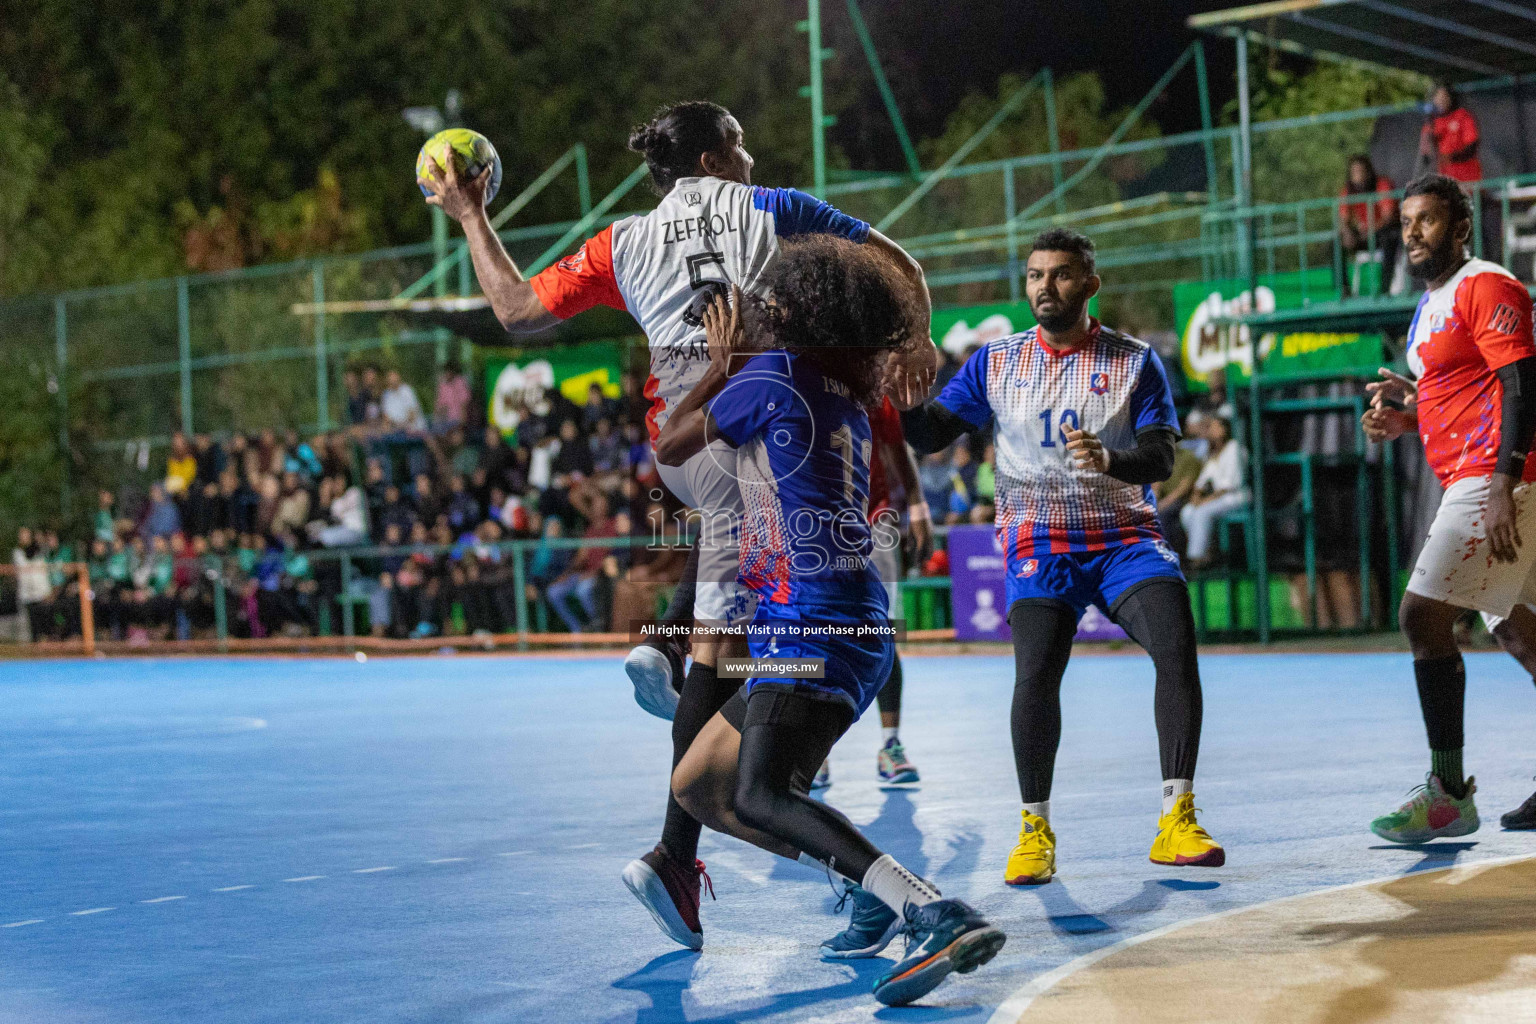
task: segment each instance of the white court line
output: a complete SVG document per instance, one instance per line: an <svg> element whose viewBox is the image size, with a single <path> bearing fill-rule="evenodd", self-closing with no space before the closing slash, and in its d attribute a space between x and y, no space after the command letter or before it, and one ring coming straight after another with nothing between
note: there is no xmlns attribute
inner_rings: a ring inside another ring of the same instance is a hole
<svg viewBox="0 0 1536 1024"><path fill-rule="evenodd" d="M1147 942L1188 927L1291 901L1386 883L1412 876L1473 867L1477 868L1532 859L1531 853L1477 861L1463 866L1456 864L1381 877L1283 896L1167 925L1142 934L1129 937L1083 955L1033 979L1010 995L991 1015L987 1024L1015 1024L1037 998L1067 978L1124 949Z"/></svg>
<svg viewBox="0 0 1536 1024"><path fill-rule="evenodd" d="M359 874L365 874L383 872L397 869L392 866L379 866L353 870L352 873Z"/></svg>
<svg viewBox="0 0 1536 1024"><path fill-rule="evenodd" d="M0 928L18 928L44 922L45 919L32 919L8 923L0 926Z"/></svg>
<svg viewBox="0 0 1536 1024"><path fill-rule="evenodd" d="M249 884L237 885L213 889L212 892L231 892L254 888L256 886Z"/></svg>
<svg viewBox="0 0 1536 1024"><path fill-rule="evenodd" d="M525 855L532 853L534 851L528 850L518 850L520 851L505 852L496 854L499 857L513 857Z"/></svg>
<svg viewBox="0 0 1536 1024"><path fill-rule="evenodd" d="M448 857L429 860L425 863L432 864L438 864L462 862L468 859L464 857Z"/></svg>
<svg viewBox="0 0 1536 1024"><path fill-rule="evenodd" d="M313 875L309 876L299 876L281 880L286 883L295 883L312 881L322 879L326 877L322 875Z"/></svg>
<svg viewBox="0 0 1536 1024"><path fill-rule="evenodd" d="M146 904L157 904L186 899L183 895L168 896L143 900L139 903Z"/></svg>
<svg viewBox="0 0 1536 1024"><path fill-rule="evenodd" d="M567 850L573 850L594 849L600 847L599 843L593 842L595 843L580 844L566 847Z"/></svg>
<svg viewBox="0 0 1536 1024"><path fill-rule="evenodd" d="M83 916L92 915L115 910L115 907L102 907L70 912L70 916Z"/></svg>

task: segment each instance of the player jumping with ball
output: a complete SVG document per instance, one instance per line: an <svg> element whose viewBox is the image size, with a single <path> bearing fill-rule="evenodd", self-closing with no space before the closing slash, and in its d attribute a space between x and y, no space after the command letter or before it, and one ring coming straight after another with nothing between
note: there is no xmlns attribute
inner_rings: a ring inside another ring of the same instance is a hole
<svg viewBox="0 0 1536 1024"><path fill-rule="evenodd" d="M712 298L735 284L750 296L760 296L782 238L830 234L883 252L913 291L913 322L898 355L901 375L925 386L932 379L934 350L928 334L929 300L921 269L903 250L870 226L799 190L751 186L752 158L745 148L742 127L727 110L710 102L694 101L668 106L630 136L630 148L644 155L661 202L652 213L620 219L588 239L578 251L527 279L504 249L487 217L484 196L491 169L470 181L432 161L424 188L463 228L478 279L499 321L510 333L537 333L598 304L630 311L648 337L651 369L644 393L654 401L646 422L653 443L679 403L704 376L709 365L701 319ZM698 512L700 538L667 618L695 620L700 631L750 621L756 596L737 582L738 540L734 529L742 514L733 448L718 441L680 465L658 467L669 490ZM624 868L624 881L670 938L697 951L704 941L698 914L703 866L696 856L701 825L670 798L659 844ZM724 643L698 635L693 642L694 663L686 679L680 679L681 661L658 648L638 647L625 663L643 708L673 720L674 766L699 730L737 689L715 674Z"/></svg>

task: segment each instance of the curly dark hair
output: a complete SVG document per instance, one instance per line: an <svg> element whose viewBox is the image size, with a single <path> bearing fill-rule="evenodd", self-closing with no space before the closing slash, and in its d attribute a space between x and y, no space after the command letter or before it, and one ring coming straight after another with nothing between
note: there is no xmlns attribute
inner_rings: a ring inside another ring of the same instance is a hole
<svg viewBox="0 0 1536 1024"><path fill-rule="evenodd" d="M779 256L766 275L771 299L750 301L743 313L746 332L754 347L769 349L781 348L809 359L822 373L845 384L858 402L869 409L880 402L887 353L909 338L918 315L915 297L890 260L873 249L831 235L811 235L782 244Z"/></svg>
<svg viewBox="0 0 1536 1024"><path fill-rule="evenodd" d="M1473 213L1470 201L1459 183L1454 179L1442 174L1429 173L1415 179L1406 186L1404 200L1417 196L1431 196L1439 199L1446 203L1450 211L1452 224L1464 221L1471 222Z"/></svg>
<svg viewBox="0 0 1536 1024"><path fill-rule="evenodd" d="M1066 252L1076 256L1083 266L1087 274L1091 276L1096 272L1096 251L1094 243L1088 236L1070 229L1058 227L1046 230L1037 236L1032 244L1031 251Z"/></svg>
<svg viewBox="0 0 1536 1024"><path fill-rule="evenodd" d="M628 148L643 155L649 167L653 189L665 197L679 178L697 175L703 153L724 150L731 141L732 115L726 108L710 101L692 100L660 107L651 120L634 128L628 140Z"/></svg>

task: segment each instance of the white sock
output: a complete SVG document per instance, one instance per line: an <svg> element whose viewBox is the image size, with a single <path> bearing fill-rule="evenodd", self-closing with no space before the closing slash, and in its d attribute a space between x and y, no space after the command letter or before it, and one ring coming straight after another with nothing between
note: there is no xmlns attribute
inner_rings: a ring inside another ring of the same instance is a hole
<svg viewBox="0 0 1536 1024"><path fill-rule="evenodd" d="M899 914L903 914L908 903L920 907L940 899L938 894L888 854L884 854L871 865L860 884L867 891L873 894Z"/></svg>
<svg viewBox="0 0 1536 1024"><path fill-rule="evenodd" d="M1037 816L1043 819L1048 823L1050 819L1050 800L1049 799L1036 803L1027 803L1023 804L1024 811Z"/></svg>
<svg viewBox="0 0 1536 1024"><path fill-rule="evenodd" d="M882 745L898 737L898 727L882 727Z"/></svg>
<svg viewBox="0 0 1536 1024"><path fill-rule="evenodd" d="M1179 796L1183 794L1192 792L1192 780L1184 779L1165 779L1162 785L1162 814L1165 815L1171 812Z"/></svg>

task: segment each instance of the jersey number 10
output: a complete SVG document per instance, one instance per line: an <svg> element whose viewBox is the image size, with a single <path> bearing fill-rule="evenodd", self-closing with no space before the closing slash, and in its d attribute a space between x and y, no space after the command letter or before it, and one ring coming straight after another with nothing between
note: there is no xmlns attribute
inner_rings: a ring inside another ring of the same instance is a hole
<svg viewBox="0 0 1536 1024"><path fill-rule="evenodd" d="M1079 415L1075 409L1063 409L1060 415L1059 424L1055 422L1054 410L1046 409L1038 415L1043 424L1043 434L1042 447L1053 448L1057 446L1056 435L1052 433L1055 426L1063 447L1068 443L1067 430L1079 430Z"/></svg>

